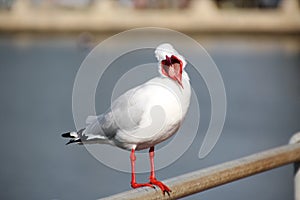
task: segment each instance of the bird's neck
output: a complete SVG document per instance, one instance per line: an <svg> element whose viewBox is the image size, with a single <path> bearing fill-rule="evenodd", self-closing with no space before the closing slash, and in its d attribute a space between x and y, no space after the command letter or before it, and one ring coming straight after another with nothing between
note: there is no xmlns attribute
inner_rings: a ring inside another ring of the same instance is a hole
<svg viewBox="0 0 300 200"><path fill-rule="evenodd" d="M188 74L184 71L183 70L182 77L182 83L183 87L179 87L181 91L182 97L181 99L183 107L182 106L183 116L187 115L186 114L190 103L191 95L191 89L190 80Z"/></svg>
<svg viewBox="0 0 300 200"><path fill-rule="evenodd" d="M190 79L187 73L183 70L182 75L182 79L188 81L188 83Z"/></svg>

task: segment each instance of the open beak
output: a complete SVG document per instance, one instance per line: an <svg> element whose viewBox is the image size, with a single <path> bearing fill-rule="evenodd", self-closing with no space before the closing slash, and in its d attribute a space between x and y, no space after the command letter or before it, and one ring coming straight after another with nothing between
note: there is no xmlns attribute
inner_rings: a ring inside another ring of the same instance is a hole
<svg viewBox="0 0 300 200"><path fill-rule="evenodd" d="M176 80L183 89L184 89L184 88L182 84L182 80L177 78L176 79Z"/></svg>
<svg viewBox="0 0 300 200"><path fill-rule="evenodd" d="M183 88L182 81L182 71L181 73L179 64L175 63L177 64L172 64L169 68L169 77L178 82L181 87Z"/></svg>
<svg viewBox="0 0 300 200"><path fill-rule="evenodd" d="M176 57L177 56L172 55L171 57L167 56L166 55L166 59L161 62L162 68L162 73L170 78L174 80L183 88L182 81L182 64L181 60Z"/></svg>

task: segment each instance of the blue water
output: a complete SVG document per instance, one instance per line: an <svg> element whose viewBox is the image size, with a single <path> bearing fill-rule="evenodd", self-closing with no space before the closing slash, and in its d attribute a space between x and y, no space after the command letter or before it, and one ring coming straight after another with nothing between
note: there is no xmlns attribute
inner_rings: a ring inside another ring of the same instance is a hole
<svg viewBox="0 0 300 200"><path fill-rule="evenodd" d="M76 37L59 36L45 37L19 36L0 36L0 112L1 136L0 155L2 160L0 166L0 182L1 186L0 199L95 199L125 191L130 189L130 174L117 171L106 167L91 156L84 147L73 145L65 146L65 141L60 136L61 132L75 128L72 116L72 90L76 73L90 49L80 46ZM205 128L200 128L198 135L192 145L184 155L173 164L157 172L158 178L162 180L251 154L287 143L292 134L300 130L300 61L299 40L294 38L261 38L249 37L230 38L217 36L208 38L203 37L198 40L208 50L218 67L223 78L227 94L228 106L227 116L223 132L219 141L209 156L202 160L198 160L198 151L204 135ZM185 199L252 199L271 200L293 199L293 169L292 164L191 196ZM191 81L195 91L200 93L204 97L200 103L201 115L204 125L209 119L209 97L203 83L192 73ZM142 181L147 180L148 174L139 174L137 180ZM103 109L109 104L108 97L103 97Z"/></svg>

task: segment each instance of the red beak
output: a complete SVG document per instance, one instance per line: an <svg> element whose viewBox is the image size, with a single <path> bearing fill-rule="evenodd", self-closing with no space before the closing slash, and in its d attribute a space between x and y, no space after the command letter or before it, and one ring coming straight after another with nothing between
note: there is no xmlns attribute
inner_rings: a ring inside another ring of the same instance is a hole
<svg viewBox="0 0 300 200"><path fill-rule="evenodd" d="M175 56L173 55L170 57L166 55L166 59L161 61L162 71L163 74L174 80L183 88L182 81L182 61Z"/></svg>

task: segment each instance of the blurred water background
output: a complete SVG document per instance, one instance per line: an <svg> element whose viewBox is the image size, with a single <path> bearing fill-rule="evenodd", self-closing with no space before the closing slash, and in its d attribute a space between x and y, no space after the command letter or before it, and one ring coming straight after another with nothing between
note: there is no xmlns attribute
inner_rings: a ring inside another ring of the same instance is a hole
<svg viewBox="0 0 300 200"><path fill-rule="evenodd" d="M97 199L130 189L130 174L121 172L108 168L91 156L84 147L73 145L65 146L65 141L59 136L62 132L75 129L72 114L72 91L75 77L80 65L94 45L113 34L111 33L100 33L44 34L28 32L7 32L3 27L0 36L0 112L1 136L0 155L2 160L0 166L0 199ZM221 137L214 149L206 158L198 160L199 149L204 137L205 129L210 117L210 108L209 95L202 79L196 76L191 68L186 70L190 73L192 86L200 97L201 121L204 125L199 131L193 144L183 156L167 168L157 171L158 178L162 180L203 168L235 159L277 146L287 144L291 136L300 129L300 40L298 34L238 33L228 34L195 32L190 35L206 48L218 67L223 78L227 94L227 117ZM191 196L184 199L254 199L269 200L293 199L293 165L288 165ZM109 89L98 93L96 106L99 111L106 109L110 102ZM142 182L148 178L148 174L139 174L137 179ZM232 7L231 3L218 1L220 5ZM113 68L111 74L118 73L118 68ZM183 48L189 51L189 47L183 44ZM257 4L253 7L265 7ZM148 6L155 9L155 4ZM145 5L137 4L144 9ZM123 5L129 5L124 0ZM111 51L119 46L113 46ZM11 9L9 5L4 9Z"/></svg>

